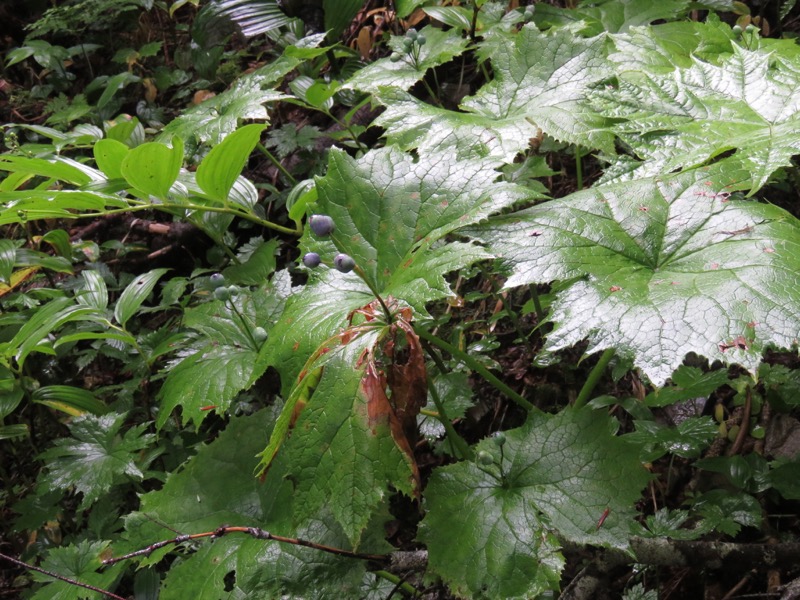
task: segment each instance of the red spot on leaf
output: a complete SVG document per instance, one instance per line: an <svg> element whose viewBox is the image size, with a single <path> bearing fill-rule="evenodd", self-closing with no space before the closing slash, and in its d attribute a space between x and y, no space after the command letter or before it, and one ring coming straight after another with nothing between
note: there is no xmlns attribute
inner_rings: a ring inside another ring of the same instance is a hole
<svg viewBox="0 0 800 600"><path fill-rule="evenodd" d="M621 290L622 288L619 286L614 285L616 286L611 286L610 289L611 292L617 292Z"/></svg>

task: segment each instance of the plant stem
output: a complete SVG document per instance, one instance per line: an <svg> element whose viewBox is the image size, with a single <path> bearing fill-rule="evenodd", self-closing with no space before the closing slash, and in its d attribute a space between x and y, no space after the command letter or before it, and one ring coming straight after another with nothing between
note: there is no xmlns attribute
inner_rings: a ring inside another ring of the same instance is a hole
<svg viewBox="0 0 800 600"><path fill-rule="evenodd" d="M237 216L267 228L287 234L298 236L302 235L302 229L292 229L235 209L226 207L216 207L186 203L165 203L154 204L150 203L109 210L75 214L73 218L86 218L101 217L112 214L119 214L136 212L144 210L159 210L170 209L193 210L226 214Z"/></svg>
<svg viewBox="0 0 800 600"><path fill-rule="evenodd" d="M575 146L575 152L576 174L576 184L578 190L582 190L584 186L583 178L582 161L581 151L579 146Z"/></svg>
<svg viewBox="0 0 800 600"><path fill-rule="evenodd" d="M613 348L609 348L604 351L599 360L592 370L580 391L578 396L575 401L574 408L581 408L586 405L593 391L600 379L603 373L613 357L615 352Z"/></svg>
<svg viewBox="0 0 800 600"><path fill-rule="evenodd" d="M353 268L356 273L369 288L372 293L379 302L384 312L387 319L387 324L391 324L393 321L393 317L391 312L379 293L368 279L365 272L357 265Z"/></svg>
<svg viewBox="0 0 800 600"><path fill-rule="evenodd" d="M401 590L405 593L413 597L417 597L420 596L420 591L415 588L409 583L396 575L384 570L379 570L377 571L372 571L373 574L390 582L393 583Z"/></svg>
<svg viewBox="0 0 800 600"><path fill-rule="evenodd" d="M292 185L296 185L297 181L285 167L281 163L262 143L258 143L257 148L262 152L291 183Z"/></svg>
<svg viewBox="0 0 800 600"><path fill-rule="evenodd" d="M530 284L529 288L537 317L537 325L541 325L545 317L544 310L543 310L537 288L535 284Z"/></svg>
<svg viewBox="0 0 800 600"><path fill-rule="evenodd" d="M428 379L428 389L439 414L438 418L444 427L448 440L451 444L457 455L463 460L473 460L473 452L465 440L458 434L446 412L445 408L432 381Z"/></svg>
<svg viewBox="0 0 800 600"><path fill-rule="evenodd" d="M445 341L432 334L418 324L414 329L419 337L448 352L455 358L483 377L489 383L518 405L528 411L538 410L531 403L504 383L471 356Z"/></svg>

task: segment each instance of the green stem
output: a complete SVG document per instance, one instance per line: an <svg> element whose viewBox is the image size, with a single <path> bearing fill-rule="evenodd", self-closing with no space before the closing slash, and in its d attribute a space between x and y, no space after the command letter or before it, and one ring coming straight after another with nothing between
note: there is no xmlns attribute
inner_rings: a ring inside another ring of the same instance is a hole
<svg viewBox="0 0 800 600"><path fill-rule="evenodd" d="M593 391L614 355L615 352L613 348L609 348L604 351L599 360L590 373L580 392L574 403L574 408L581 408L586 405Z"/></svg>
<svg viewBox="0 0 800 600"><path fill-rule="evenodd" d="M488 382L518 405L528 411L533 411L537 409L527 400L504 383L477 361L466 353L454 346L432 334L419 325L416 325L415 330L419 337L448 352L452 356L479 374Z"/></svg>
<svg viewBox="0 0 800 600"><path fill-rule="evenodd" d="M575 146L575 153L577 189L582 190L584 186L583 181L582 158L580 148L579 146Z"/></svg>
<svg viewBox="0 0 800 600"><path fill-rule="evenodd" d="M235 303L233 297L227 301L227 302L231 309L238 317L242 325L242 328L252 344L252 348L258 352L260 346L256 341L252 334L251 329L247 321L244 316L239 310Z"/></svg>
<svg viewBox="0 0 800 600"><path fill-rule="evenodd" d="M347 123L339 119L335 116L328 110L322 110L323 113L334 121L342 127L348 132L355 143L358 147L361 152L367 152L367 148L358 140L358 137L355 133Z"/></svg>
<svg viewBox="0 0 800 600"><path fill-rule="evenodd" d="M292 185L296 185L297 181L285 167L281 163L262 143L257 143L257 148L262 152L291 183Z"/></svg>
<svg viewBox="0 0 800 600"><path fill-rule="evenodd" d="M384 312L387 319L387 324L391 324L393 321L393 317L391 312L379 293L369 280L364 271L357 264L354 268L355 273L362 279L379 302Z"/></svg>
<svg viewBox="0 0 800 600"><path fill-rule="evenodd" d="M530 284L529 287L531 295L537 317L537 325L540 325L543 321L545 317L545 314L543 309L541 303L537 288L535 284Z"/></svg>
<svg viewBox="0 0 800 600"><path fill-rule="evenodd" d="M403 580L396 575L384 570L379 570L377 571L372 571L373 574L394 584L406 594L412 597L417 597L421 596L421 592L406 581Z"/></svg>
<svg viewBox="0 0 800 600"><path fill-rule="evenodd" d="M242 212L238 210L226 207L214 207L189 203L170 203L166 202L156 204L148 203L123 208L92 212L75 214L74 218L83 218L102 217L111 214L115 214L130 213L145 210L158 210L171 209L194 210L234 215L262 226L286 234L298 236L302 235L302 229L293 229L276 224L258 217L254 215Z"/></svg>
<svg viewBox="0 0 800 600"><path fill-rule="evenodd" d="M473 460L473 453L465 440L458 434L446 412L445 408L432 381L428 379L428 389L439 414L438 418L444 427L448 440L455 451L454 454L457 454L463 460Z"/></svg>

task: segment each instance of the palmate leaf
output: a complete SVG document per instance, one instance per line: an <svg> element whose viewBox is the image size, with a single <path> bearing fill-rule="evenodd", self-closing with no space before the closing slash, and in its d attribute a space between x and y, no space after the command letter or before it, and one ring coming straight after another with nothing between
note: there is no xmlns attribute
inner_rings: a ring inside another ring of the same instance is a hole
<svg viewBox="0 0 800 600"><path fill-rule="evenodd" d="M554 416L534 414L523 427L505 432L507 441L501 450L488 438L477 445L478 452L487 452L495 456L495 464L481 469L475 463L465 462L435 469L426 489L426 515L421 524L419 537L428 547L430 568L442 577L460 598L506 598L529 597L557 588L564 562L554 536L577 543L622 548L627 547L635 512L634 505L649 477L639 462L636 447L615 435L616 421L595 411L568 409ZM598 522L605 513L607 517L598 528Z"/></svg>
<svg viewBox="0 0 800 600"><path fill-rule="evenodd" d="M151 444L156 436L144 433L147 424L128 429L123 436L120 431L127 414L110 414L98 417L88 415L74 419L70 427L72 437L57 440L54 446L41 454L41 458L47 461L47 471L42 480L49 487L65 490L73 488L83 494L81 509L87 508L115 485L129 481L141 481L144 476L139 464L139 451Z"/></svg>
<svg viewBox="0 0 800 600"><path fill-rule="evenodd" d="M517 33L494 32L483 44L480 57L490 60L496 77L460 105L461 112L432 107L403 94L404 87L388 84L378 89L376 97L387 109L377 122L387 128L387 137L407 148L416 146L437 148L454 144L463 157L470 156L470 146L477 143L476 156L488 155L506 162L528 147L530 139L543 133L560 140L613 153L613 137L607 129L607 121L588 107L584 99L590 87L612 75L604 50L605 38L582 39L567 31L542 32L528 24Z"/></svg>
<svg viewBox="0 0 800 600"><path fill-rule="evenodd" d="M359 160L350 159L344 152L332 152L327 175L317 181L318 201L314 209L332 217L337 227L330 236L338 250L352 256L376 289L405 299L396 289L401 282L423 277L425 272L440 275L454 268L453 254L446 251L424 252L435 242L456 229L477 222L502 209L522 200L536 198L535 194L519 186L498 181L494 160L460 160L450 152L421 156L418 160L392 146L366 154ZM449 290L446 286L428 297L421 296L421 304L440 297ZM451 256L436 268L432 263L443 256ZM407 271L414 269L415 261L423 261L412 276ZM458 253L469 253L468 247L461 246Z"/></svg>
<svg viewBox="0 0 800 600"><path fill-rule="evenodd" d="M462 53L468 45L467 40L431 26L427 26L419 32L426 38L426 44L420 48L418 61L414 62L403 48L404 36L394 36L388 44L394 52L403 55L403 59L393 63L389 57L381 59L359 70L347 83L347 87L367 92L377 91L381 86L389 86L395 89L407 90L424 77L428 69L445 63Z"/></svg>
<svg viewBox="0 0 800 600"><path fill-rule="evenodd" d="M582 24L581 34L590 36L605 33L625 32L632 27L646 25L658 20L667 20L674 21L687 12L690 4L689 0L664 0L657 2L650 0L601 0L596 2L586 3L575 9L560 8L543 3L535 11L534 20L537 25L561 27L577 24Z"/></svg>
<svg viewBox="0 0 800 600"><path fill-rule="evenodd" d="M619 87L598 90L591 96L597 109L607 117L624 119L612 128L643 163L635 175L642 177L700 165L725 152L735 150L734 158L750 173L749 189L751 194L764 185L777 168L788 166L793 155L800 153L800 98L796 92L800 82L800 60L790 56L772 56L760 50L751 51L733 43L733 54L716 65L693 58L690 67L678 68L667 74L636 70L625 70L619 74Z"/></svg>
<svg viewBox="0 0 800 600"><path fill-rule="evenodd" d="M690 351L726 363L738 363L753 372L767 346L786 348L796 345L800 319L796 284L800 261L800 227L796 219L776 206L735 199L725 189L748 175L719 168L599 187L494 220L470 231L513 270L505 287L577 278L556 300L550 317L555 326L547 341L546 351L555 351L589 338L589 352L615 347L620 355L633 360L657 387L662 385Z"/></svg>
<svg viewBox="0 0 800 600"><path fill-rule="evenodd" d="M520 201L537 197L534 193L520 186L495 182L498 176L492 160L460 160L451 154L424 155L418 160L394 147L373 151L356 160L339 151L332 151L327 175L317 181L318 201L313 211L331 215L337 226L329 241L320 241L307 235L304 239L305 249L319 252L324 264L312 271L310 283L292 297L259 358L259 365L274 365L281 373L284 393L288 394L305 362L321 343L346 324L349 312L370 303L374 297L368 286L354 273L344 274L330 268L335 253L343 252L352 256L374 288L385 298L392 297L424 314L426 303L453 295L444 275L491 256L477 245L456 242L437 246L436 241L458 228L478 222L491 214Z"/></svg>
<svg viewBox="0 0 800 600"><path fill-rule="evenodd" d="M275 275L270 284L249 293L243 292L228 302L234 302L237 310L232 310L229 303L214 301L186 310L184 326L198 332L199 337L187 356L179 364L169 367L167 377L159 393L162 404L156 424L161 428L176 407L181 407L183 420L199 426L208 413L209 407L220 413L226 411L238 393L247 388L263 373L264 368L258 370L256 363L261 348L252 336L252 330L258 326L269 332L283 309L286 298L290 292L289 272L283 271Z"/></svg>
<svg viewBox="0 0 800 600"><path fill-rule="evenodd" d="M101 589L110 589L124 568L122 563L101 570L101 560L108 551L109 541L82 541L73 545L51 549L40 567L47 570L83 583L89 584ZM31 598L35 600L75 600L99 597L97 594L63 581L58 581L38 572L31 572L35 581L51 583L40 588Z"/></svg>
<svg viewBox="0 0 800 600"><path fill-rule="evenodd" d="M146 546L156 541L173 537L175 532L194 533L214 530L223 525L260 527L279 535L297 536L330 546L347 547L347 540L327 513L305 527L297 528L292 524L293 498L292 484L286 477L290 472L280 459L263 483L253 476L257 461L255 456L266 445L275 417L268 409L246 417L234 418L217 439L199 449L197 455L188 461L182 470L170 474L162 489L142 495L140 511L126 517L126 540L114 548L115 555ZM333 556L310 549L254 539L244 536L230 535L215 541L204 542L198 552L184 557L179 565L172 568L163 584L160 597L165 600L213 597L271 598L297 595L310 598L355 597L365 572L363 562ZM386 543L374 536L365 545L366 551L381 552L386 550ZM148 564L157 563L170 551L168 547L157 551L141 562ZM235 589L226 592L226 577L232 570L235 574Z"/></svg>
<svg viewBox="0 0 800 600"><path fill-rule="evenodd" d="M298 416L298 405L287 405L283 412L292 411L297 421L282 450L284 460L291 466L296 498L295 515L300 523L306 523L325 509L329 510L354 547L358 547L362 536L372 518L391 494L390 487L411 496L419 494L419 475L411 448L392 405L399 401L395 393L391 405L385 390L386 382L372 355L378 331L374 331L342 345L325 357L321 378ZM272 456L266 455L263 460L272 461ZM423 366L422 379L425 383Z"/></svg>

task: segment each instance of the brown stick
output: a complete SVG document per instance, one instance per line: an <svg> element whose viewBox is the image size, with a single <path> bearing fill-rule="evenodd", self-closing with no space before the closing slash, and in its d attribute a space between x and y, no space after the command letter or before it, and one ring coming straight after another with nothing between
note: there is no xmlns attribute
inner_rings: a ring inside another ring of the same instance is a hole
<svg viewBox="0 0 800 600"><path fill-rule="evenodd" d="M111 592L58 574L33 565L27 563L7 555L0 553L0 557L21 567L41 573L58 580L99 593L115 600L126 600L126 599Z"/></svg>
<svg viewBox="0 0 800 600"><path fill-rule="evenodd" d="M390 559L385 555L366 554L320 544L297 538L291 538L272 534L265 530L254 527L240 527L222 526L215 530L193 534L181 535L171 539L157 542L139 550L114 558L103 560L103 565L110 565L138 556L147 556L156 550L169 545L183 543L187 541L211 537L216 538L232 533L243 533L258 539L269 540L302 546L345 557L382 562L386 562Z"/></svg>

